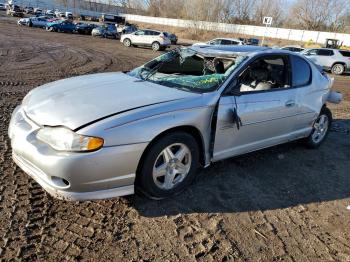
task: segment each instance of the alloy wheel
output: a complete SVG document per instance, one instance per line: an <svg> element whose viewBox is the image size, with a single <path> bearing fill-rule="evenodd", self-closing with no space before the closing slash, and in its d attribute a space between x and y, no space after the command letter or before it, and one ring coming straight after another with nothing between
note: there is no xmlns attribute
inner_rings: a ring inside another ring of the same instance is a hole
<svg viewBox="0 0 350 262"><path fill-rule="evenodd" d="M191 167L192 157L190 149L184 144L180 143L176 143L168 146L163 150L161 152L157 157L153 167L153 180L157 187L164 190L168 190L173 189L176 185L180 183L185 179L189 172Z"/></svg>
<svg viewBox="0 0 350 262"><path fill-rule="evenodd" d="M329 120L327 115L323 114L322 113L317 119L314 124L314 130L312 135L312 139L314 143L318 144L319 143L323 140L327 133L329 125Z"/></svg>

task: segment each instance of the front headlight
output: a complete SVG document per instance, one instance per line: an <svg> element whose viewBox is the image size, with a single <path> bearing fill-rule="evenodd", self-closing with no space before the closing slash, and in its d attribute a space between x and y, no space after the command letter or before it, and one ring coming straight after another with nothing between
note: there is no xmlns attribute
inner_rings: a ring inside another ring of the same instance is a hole
<svg viewBox="0 0 350 262"><path fill-rule="evenodd" d="M78 134L67 128L63 127L46 127L39 129L36 135L37 139L38 139L46 143L56 150L61 151L93 151L99 149L103 146L104 140L98 137L85 136Z"/></svg>

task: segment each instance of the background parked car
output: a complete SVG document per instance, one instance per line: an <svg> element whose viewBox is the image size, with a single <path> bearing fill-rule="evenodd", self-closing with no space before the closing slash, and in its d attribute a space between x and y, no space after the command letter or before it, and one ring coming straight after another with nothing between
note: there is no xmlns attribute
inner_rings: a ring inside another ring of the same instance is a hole
<svg viewBox="0 0 350 262"><path fill-rule="evenodd" d="M80 34L92 35L91 34L93 29L97 27L99 25L93 24L91 24L79 22L79 23L74 24L76 25L76 32Z"/></svg>
<svg viewBox="0 0 350 262"><path fill-rule="evenodd" d="M31 27L47 28L46 27L47 23L47 17L43 16L41 17L33 17L29 18L28 26Z"/></svg>
<svg viewBox="0 0 350 262"><path fill-rule="evenodd" d="M55 15L55 14L53 10L47 10L45 13L45 15L48 15L54 17Z"/></svg>
<svg viewBox="0 0 350 262"><path fill-rule="evenodd" d="M111 38L116 39L119 35L117 31L117 29L115 25L113 24L106 24L99 26L93 29L92 28L91 34L92 36L97 37Z"/></svg>
<svg viewBox="0 0 350 262"><path fill-rule="evenodd" d="M148 46L152 47L152 49L156 51L160 50L164 50L171 45L171 40L167 37L165 32L158 31L154 30L147 29L145 30L139 30L133 33L129 34L125 34L121 36L121 41L126 47L135 46Z"/></svg>
<svg viewBox="0 0 350 262"><path fill-rule="evenodd" d="M32 7L25 7L24 9L24 13L27 14L34 14L34 8Z"/></svg>
<svg viewBox="0 0 350 262"><path fill-rule="evenodd" d="M47 23L46 29L47 31L62 32L67 32L72 33L76 30L76 26L71 21L67 20L60 20L56 21Z"/></svg>
<svg viewBox="0 0 350 262"><path fill-rule="evenodd" d="M18 20L17 23L18 25L27 26L29 25L30 19L31 18L22 18Z"/></svg>
<svg viewBox="0 0 350 262"><path fill-rule="evenodd" d="M176 45L178 40L177 36L175 34L167 32L165 32L166 36L170 39L171 43L171 44Z"/></svg>
<svg viewBox="0 0 350 262"><path fill-rule="evenodd" d="M34 11L34 13L36 16L41 15L43 14L43 10L40 8L35 8Z"/></svg>
<svg viewBox="0 0 350 262"><path fill-rule="evenodd" d="M259 39L255 38L239 38L240 42L241 41L246 45L253 45L258 46L259 44Z"/></svg>
<svg viewBox="0 0 350 262"><path fill-rule="evenodd" d="M333 74L340 75L346 72L350 72L350 51L337 49L317 48L311 49L305 50L301 53L317 64L321 66L326 70L330 70Z"/></svg>
<svg viewBox="0 0 350 262"><path fill-rule="evenodd" d="M57 18L65 18L65 13L63 12L56 11L55 14Z"/></svg>
<svg viewBox="0 0 350 262"><path fill-rule="evenodd" d="M11 4L7 5L7 7L6 11L7 15L9 15L15 17L23 17L24 15L24 13L20 6L12 4Z"/></svg>
<svg viewBox="0 0 350 262"><path fill-rule="evenodd" d="M72 13L70 12L65 12L65 17L68 19L73 20L74 18Z"/></svg>
<svg viewBox="0 0 350 262"><path fill-rule="evenodd" d="M117 27L117 31L120 35L123 34L127 34L135 32L138 30L137 26L133 24L126 23L125 25L118 25Z"/></svg>
<svg viewBox="0 0 350 262"><path fill-rule="evenodd" d="M195 46L200 45L241 45L245 44L241 40L233 38L218 38L214 39L204 43L204 42L192 44Z"/></svg>
<svg viewBox="0 0 350 262"><path fill-rule="evenodd" d="M5 4L1 3L0 4L0 11L6 11L6 7Z"/></svg>
<svg viewBox="0 0 350 262"><path fill-rule="evenodd" d="M283 50L287 50L293 52L300 52L304 50L305 49L299 46L285 46L280 48Z"/></svg>

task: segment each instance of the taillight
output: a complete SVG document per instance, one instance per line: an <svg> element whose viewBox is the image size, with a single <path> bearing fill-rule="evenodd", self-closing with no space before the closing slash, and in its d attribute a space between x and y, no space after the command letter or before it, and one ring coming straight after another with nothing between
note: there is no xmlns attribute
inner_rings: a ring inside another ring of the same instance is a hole
<svg viewBox="0 0 350 262"><path fill-rule="evenodd" d="M160 35L160 39L161 38L165 40L165 36L164 35Z"/></svg>

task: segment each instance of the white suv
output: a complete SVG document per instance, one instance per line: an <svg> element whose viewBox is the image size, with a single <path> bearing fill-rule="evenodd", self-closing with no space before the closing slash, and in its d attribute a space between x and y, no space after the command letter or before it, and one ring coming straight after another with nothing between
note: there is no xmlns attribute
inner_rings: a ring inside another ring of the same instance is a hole
<svg viewBox="0 0 350 262"><path fill-rule="evenodd" d="M151 46L153 50L157 51L160 50L164 50L171 45L171 41L170 40L164 32L153 30L145 29L147 30L139 30L135 32L128 34L126 34L122 35L120 40L126 47L135 46Z"/></svg>
<svg viewBox="0 0 350 262"><path fill-rule="evenodd" d="M333 74L340 75L346 72L350 72L350 51L338 49L319 48L310 49L304 50L301 54L305 55L309 59L321 66L326 70L330 70Z"/></svg>

